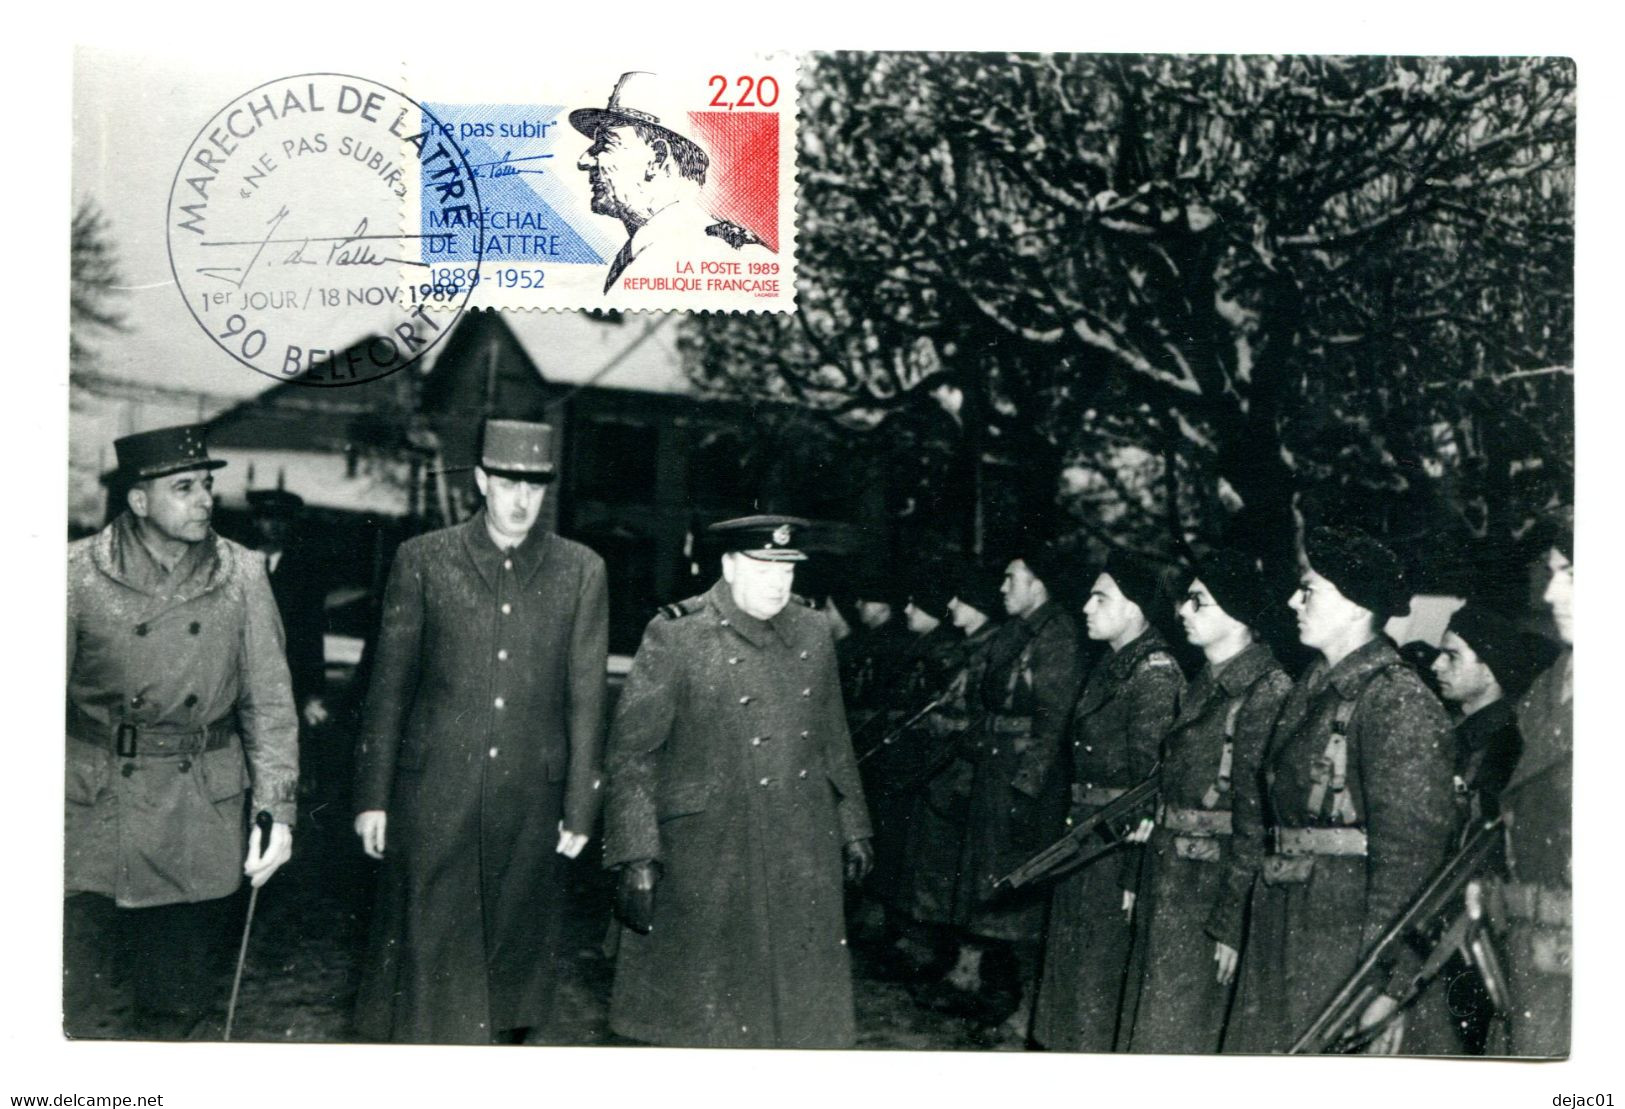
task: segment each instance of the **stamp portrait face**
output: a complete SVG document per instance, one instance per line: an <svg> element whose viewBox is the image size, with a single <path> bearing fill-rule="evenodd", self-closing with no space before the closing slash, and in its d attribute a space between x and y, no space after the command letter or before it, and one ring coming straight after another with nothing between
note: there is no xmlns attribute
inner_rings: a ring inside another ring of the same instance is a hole
<svg viewBox="0 0 1625 1109"><path fill-rule="evenodd" d="M166 222L170 263L178 289L196 322L226 354L248 368L276 379L321 386L350 385L383 377L418 360L440 340L468 302L485 247L479 183L461 148L430 113L406 94L363 77L336 73L309 73L272 80L236 97L201 126L175 173ZM432 273L416 235L402 230L403 207L409 196L440 224L459 220L470 227L462 239L468 280Z"/></svg>

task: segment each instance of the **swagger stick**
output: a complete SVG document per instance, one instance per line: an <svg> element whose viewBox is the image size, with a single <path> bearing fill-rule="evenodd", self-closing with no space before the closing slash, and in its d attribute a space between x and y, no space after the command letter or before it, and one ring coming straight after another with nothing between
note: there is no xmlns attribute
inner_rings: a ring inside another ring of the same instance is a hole
<svg viewBox="0 0 1625 1109"><path fill-rule="evenodd" d="M257 899L261 887L255 886L251 889L250 900L239 949L229 1002L223 1040L230 1042L234 1018ZM262 857L267 849L273 822L270 812L262 810L255 818L255 827L259 833L259 853Z"/></svg>

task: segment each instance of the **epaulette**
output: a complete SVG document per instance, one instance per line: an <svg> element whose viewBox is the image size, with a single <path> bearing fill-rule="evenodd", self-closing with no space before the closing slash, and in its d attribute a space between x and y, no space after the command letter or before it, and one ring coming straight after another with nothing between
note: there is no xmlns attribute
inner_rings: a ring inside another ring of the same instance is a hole
<svg viewBox="0 0 1625 1109"><path fill-rule="evenodd" d="M791 597L791 602L798 604L809 609L817 610L817 605L815 601L811 599L792 592Z"/></svg>
<svg viewBox="0 0 1625 1109"><path fill-rule="evenodd" d="M723 220L710 225L706 229L706 234L720 239L736 249L749 245L763 245L763 240L750 230L734 222Z"/></svg>
<svg viewBox="0 0 1625 1109"><path fill-rule="evenodd" d="M1177 667L1177 661L1170 655L1160 651L1156 651L1146 656L1144 662L1146 666L1159 668L1170 667Z"/></svg>
<svg viewBox="0 0 1625 1109"><path fill-rule="evenodd" d="M661 617L668 620L676 620L693 614L703 608L703 596L690 598L682 601L670 603L659 607L658 612Z"/></svg>

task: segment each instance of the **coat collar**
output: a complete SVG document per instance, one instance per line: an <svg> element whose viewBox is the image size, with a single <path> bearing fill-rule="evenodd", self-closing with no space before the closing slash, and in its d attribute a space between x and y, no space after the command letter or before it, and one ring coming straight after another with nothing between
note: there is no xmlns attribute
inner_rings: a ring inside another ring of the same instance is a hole
<svg viewBox="0 0 1625 1109"><path fill-rule="evenodd" d="M223 564L217 534L211 529L203 541L191 545L174 568L167 572L154 559L138 535L134 515L126 510L99 534L92 548L92 560L101 572L131 589L150 595L165 593L180 601L188 600L210 590L220 578Z"/></svg>
<svg viewBox="0 0 1625 1109"><path fill-rule="evenodd" d="M1255 641L1237 655L1225 662L1215 673L1215 680L1231 698L1242 695L1267 671L1277 667L1276 660L1266 645Z"/></svg>
<svg viewBox="0 0 1625 1109"><path fill-rule="evenodd" d="M797 603L793 600L771 620L763 621L747 614L736 605L726 579L720 577L705 595L705 603L723 626L731 628L758 648L767 647L775 637L787 647L792 641L790 607Z"/></svg>
<svg viewBox="0 0 1625 1109"><path fill-rule="evenodd" d="M1120 650L1111 653L1106 659L1107 675L1114 680L1121 680L1129 674L1146 658L1155 651L1166 650L1166 645L1161 635L1154 627L1148 626L1143 633Z"/></svg>
<svg viewBox="0 0 1625 1109"><path fill-rule="evenodd" d="M1456 734L1460 747L1468 751L1476 751L1485 748L1496 734L1508 725L1514 723L1514 707L1511 699L1504 696L1498 700L1461 720L1456 727Z"/></svg>
<svg viewBox="0 0 1625 1109"><path fill-rule="evenodd" d="M1057 620L1064 619L1065 614L1062 606L1054 600L1046 602L1033 612L1022 619L1033 636L1039 635L1047 625Z"/></svg>
<svg viewBox="0 0 1625 1109"><path fill-rule="evenodd" d="M1347 656L1331 669L1328 678L1344 699L1354 699L1375 671L1404 662L1385 636L1379 635L1371 641Z"/></svg>
<svg viewBox="0 0 1625 1109"><path fill-rule="evenodd" d="M461 543L489 589L496 589L501 564L506 556L492 539L486 523L486 511L483 507L459 527ZM538 522L527 535L524 541L512 550L511 556L515 563L516 578L522 584L528 581L544 561L549 545L551 533Z"/></svg>

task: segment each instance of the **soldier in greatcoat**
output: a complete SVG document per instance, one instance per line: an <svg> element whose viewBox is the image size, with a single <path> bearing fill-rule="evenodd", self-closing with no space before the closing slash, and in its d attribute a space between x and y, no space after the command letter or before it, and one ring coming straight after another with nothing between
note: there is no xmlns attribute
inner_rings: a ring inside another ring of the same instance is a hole
<svg viewBox="0 0 1625 1109"><path fill-rule="evenodd" d="M933 747L933 771L916 790L902 867L899 898L905 912L930 934L930 958L915 967L913 976L923 985L934 981L956 960L971 906L955 897L966 834L974 764L966 747L967 730L980 726L980 708L974 697L992 657L992 649L1003 612L1001 594L1002 568L969 566L959 572L948 605L950 625L961 638L958 668L948 681L941 703L925 718L924 729Z"/></svg>
<svg viewBox="0 0 1625 1109"><path fill-rule="evenodd" d="M1156 766L1162 742L1174 720L1185 681L1176 660L1146 614L1158 603L1160 591L1155 570L1138 560L1115 552L1093 583L1084 609L1088 637L1111 648L1094 668L1072 714L1069 749L1071 771L1069 821L1084 819L1149 776ZM1130 925L1138 887L1140 848L1129 846L1061 880L1052 893L1042 976L1032 1028L1034 1042L1051 1050L1104 1052L1114 1050L1130 951Z"/></svg>
<svg viewBox="0 0 1625 1109"><path fill-rule="evenodd" d="M1507 837L1507 878L1488 883L1487 909L1503 940L1510 992L1508 1055L1538 1057L1565 1057L1569 1054L1572 998L1573 597L1574 579L1572 529L1566 520L1556 527L1544 558L1548 581L1544 596L1565 649L1517 703L1517 717L1524 744L1522 758L1501 796L1502 807L1512 818Z"/></svg>
<svg viewBox="0 0 1625 1109"><path fill-rule="evenodd" d="M790 593L804 520L780 516L755 516L713 525L711 533L725 542L721 579L705 594L662 608L646 629L618 706L609 740L604 865L618 872L616 908L622 922L610 1011L611 1028L624 1037L669 1046L850 1047L855 1043L855 1023L842 882L860 882L872 865L871 830L847 728L828 623Z"/></svg>
<svg viewBox="0 0 1625 1109"><path fill-rule="evenodd" d="M564 896L560 858L579 855L594 824L599 804L608 617L604 562L592 551L536 525L547 483L554 477L548 424L487 420L476 480L486 505L466 522L403 543L391 570L357 755L355 828L368 855L384 861L356 1010L357 1028L367 1039L443 1043L512 1042L541 1027L550 1009Z"/></svg>
<svg viewBox="0 0 1625 1109"><path fill-rule="evenodd" d="M64 1026L70 1037L132 1034L144 1038L186 1038L219 999L219 958L238 924L226 911L245 874L259 887L290 857L297 796L297 728L281 626L261 557L212 531L212 471L226 464L208 456L202 427L184 425L125 437L115 443L128 508L98 534L71 544L68 552L64 951ZM245 792L251 792L253 812L268 811L274 821L266 850L246 836ZM133 999L133 1024L122 1023L120 1010Z"/></svg>
<svg viewBox="0 0 1625 1109"><path fill-rule="evenodd" d="M1269 845L1254 894L1241 974L1224 1049L1228 1051L1284 1051L1309 1027L1379 937L1400 915L1449 855L1456 828L1449 722L1441 705L1381 631L1388 618L1409 613L1409 593L1400 561L1389 549L1356 528L1313 529L1306 540L1307 566L1291 599L1302 643L1319 654L1287 699L1264 760L1266 808L1271 817ZM1402 1046L1404 1015L1395 1013L1403 976L1416 968L1407 949L1388 968L1390 986L1361 1013L1360 1028L1384 1025L1369 1051L1389 1054Z"/></svg>
<svg viewBox="0 0 1625 1109"><path fill-rule="evenodd" d="M998 636L979 692L984 711L966 746L975 763L967 814L967 832L956 897L968 912L962 960L937 988L921 993L919 1000L929 1007L963 1014L985 1023L1012 1021L1011 1034L1024 1039L1042 941L1045 904L1040 893L992 899L996 881L1042 848L1062 829L1064 761L1060 759L1062 739L1082 674L1081 653L1075 621L1057 598L1065 570L1064 558L1052 548L1036 548L1007 563L1001 590L1008 619Z"/></svg>
<svg viewBox="0 0 1625 1109"><path fill-rule="evenodd" d="M1136 1052L1209 1053L1219 1049L1242 946L1243 919L1264 844L1258 771L1268 739L1292 683L1259 635L1270 607L1264 581L1248 558L1234 551L1219 550L1201 560L1176 610L1188 641L1203 652L1207 662L1183 695L1179 714L1162 745L1158 809L1149 834L1134 918L1134 943L1118 1049Z"/></svg>

